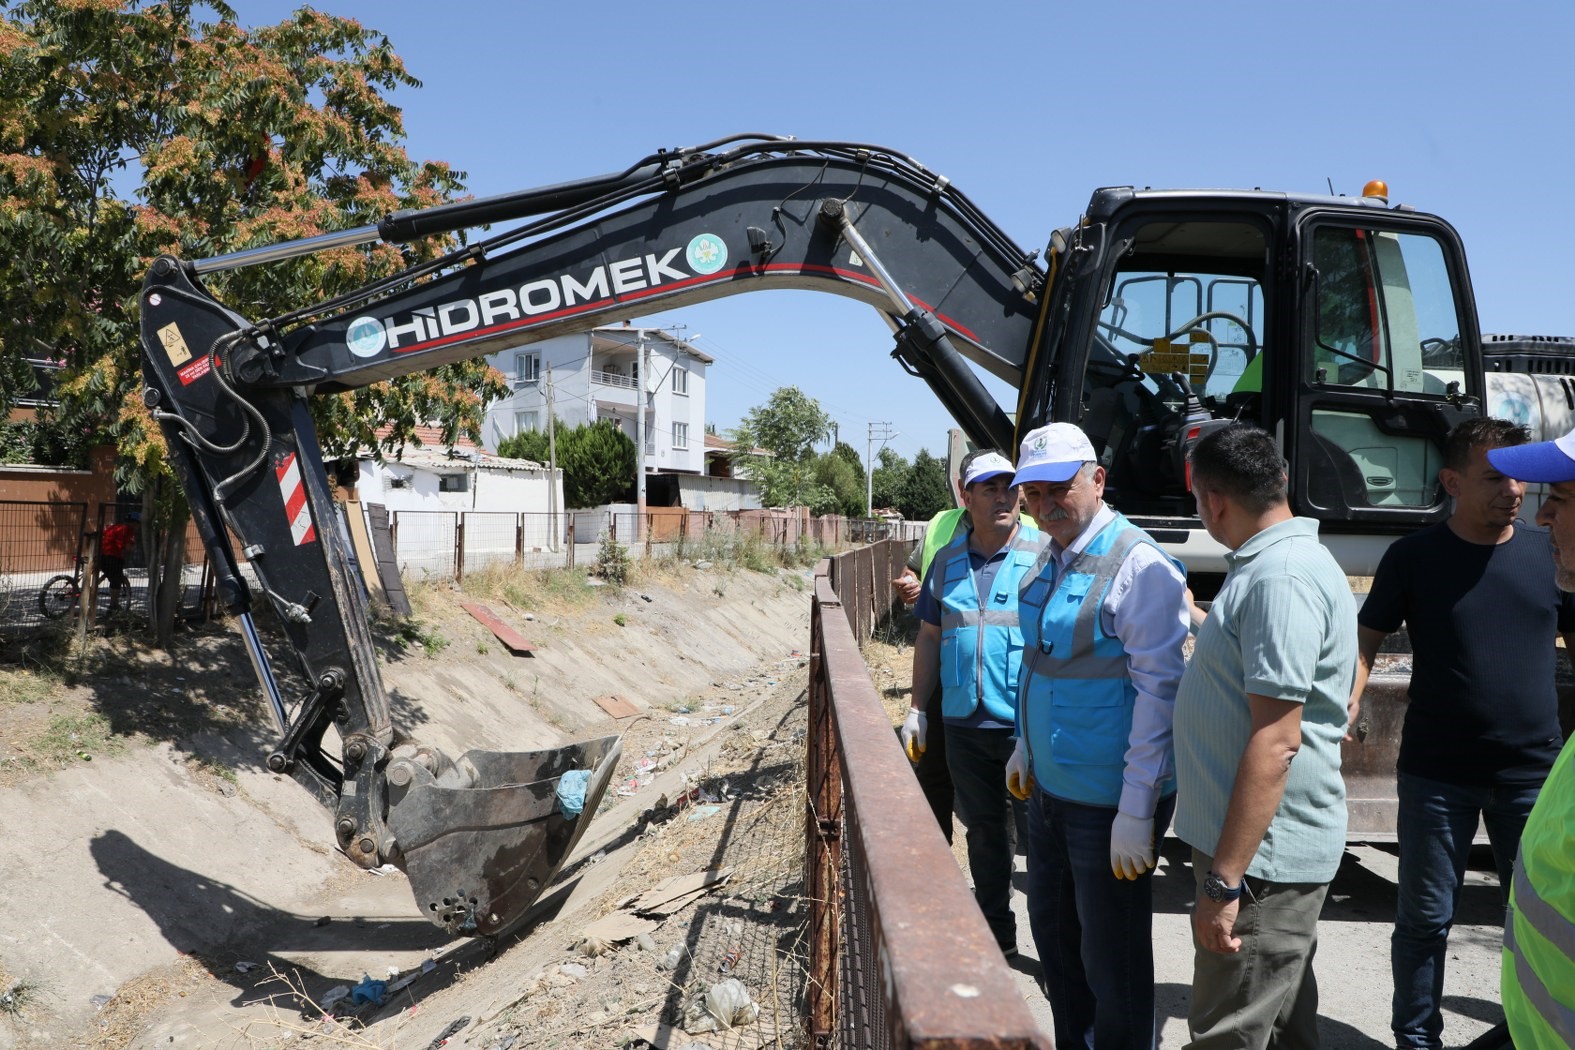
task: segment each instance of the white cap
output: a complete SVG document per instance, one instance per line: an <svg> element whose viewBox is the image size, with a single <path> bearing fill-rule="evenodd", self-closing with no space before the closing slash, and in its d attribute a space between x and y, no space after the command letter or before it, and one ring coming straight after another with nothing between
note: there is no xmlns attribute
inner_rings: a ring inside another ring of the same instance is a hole
<svg viewBox="0 0 1575 1050"><path fill-rule="evenodd" d="M1002 453L992 451L976 457L968 464L963 477L963 487L967 488L976 482L985 480L1002 474L1011 475L1014 469L1010 461Z"/></svg>
<svg viewBox="0 0 1575 1050"><path fill-rule="evenodd" d="M1084 463L1097 460L1097 456L1088 438L1077 426L1067 423L1054 423L1030 432L1022 441L1014 485L1035 481L1058 483L1067 481L1074 476Z"/></svg>

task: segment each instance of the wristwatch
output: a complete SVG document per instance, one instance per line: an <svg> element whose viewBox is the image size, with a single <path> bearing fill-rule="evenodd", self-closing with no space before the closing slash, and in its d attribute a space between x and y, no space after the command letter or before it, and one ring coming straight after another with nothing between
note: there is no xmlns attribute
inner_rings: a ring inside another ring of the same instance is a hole
<svg viewBox="0 0 1575 1050"><path fill-rule="evenodd" d="M1237 900L1242 895L1244 881L1234 886L1229 886L1214 871L1208 871L1203 883L1203 890L1210 899L1218 903L1229 903Z"/></svg>

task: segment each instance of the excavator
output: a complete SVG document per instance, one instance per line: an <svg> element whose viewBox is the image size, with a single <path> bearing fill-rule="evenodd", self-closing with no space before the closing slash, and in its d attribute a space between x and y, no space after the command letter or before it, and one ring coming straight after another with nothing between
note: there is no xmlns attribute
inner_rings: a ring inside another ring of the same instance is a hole
<svg viewBox="0 0 1575 1050"><path fill-rule="evenodd" d="M140 293L145 404L163 430L227 609L235 617L279 730L268 768L294 778L332 812L337 846L363 868L393 863L406 873L423 914L452 933L495 935L517 923L564 863L594 812L619 756L616 737L531 753L469 751L454 758L394 727L362 595L309 412L309 399L623 318L764 288L815 289L864 301L890 325L897 364L927 385L975 444L1014 449L1016 436L1053 419L1086 429L1108 472L1107 499L1184 559L1199 596L1224 569L1223 551L1201 528L1187 487L1186 448L1222 420L1252 420L1274 434L1286 453L1294 511L1319 519L1323 538L1352 575L1370 575L1389 540L1448 513L1437 479L1442 439L1457 420L1489 410L1555 435L1575 423L1569 342L1481 338L1461 241L1444 219L1390 203L1380 183L1353 197L1238 191L1097 190L1076 222L1051 234L1043 252L1023 250L945 177L894 150L864 144L745 135L650 154L621 171L530 190L394 213L375 224L198 260L156 259ZM202 275L380 241L402 243L459 230L479 232L455 252L349 294L268 319L248 319L208 294ZM978 377L981 369L1018 390L1016 405L999 405ZM279 627L265 634L253 620L258 591ZM572 783L580 809L562 801Z"/></svg>

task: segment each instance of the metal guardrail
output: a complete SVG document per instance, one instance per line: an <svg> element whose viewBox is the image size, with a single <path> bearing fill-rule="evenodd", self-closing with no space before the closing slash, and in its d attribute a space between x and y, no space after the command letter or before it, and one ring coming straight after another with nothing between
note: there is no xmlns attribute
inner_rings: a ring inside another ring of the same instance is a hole
<svg viewBox="0 0 1575 1050"><path fill-rule="evenodd" d="M811 1045L818 1048L1049 1048L1052 1041L1039 1030L918 787L858 649L875 623L892 609L890 579L912 545L906 541L887 541L821 562L816 571L811 627L805 883L810 901L810 975L806 1007Z"/></svg>

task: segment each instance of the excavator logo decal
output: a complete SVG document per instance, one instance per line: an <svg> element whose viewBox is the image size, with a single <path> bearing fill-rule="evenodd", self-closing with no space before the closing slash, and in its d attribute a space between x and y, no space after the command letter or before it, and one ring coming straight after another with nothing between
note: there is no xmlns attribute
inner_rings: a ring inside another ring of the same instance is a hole
<svg viewBox="0 0 1575 1050"><path fill-rule="evenodd" d="M691 239L686 249L686 258L691 268L698 274L707 275L715 273L725 265L727 258L727 249L724 241L710 233L702 233Z"/></svg>
<svg viewBox="0 0 1575 1050"><path fill-rule="evenodd" d="M296 455L290 452L276 466L276 474L284 501L285 515L290 527L294 543L298 546L316 541L315 527L311 519L304 486Z"/></svg>
<svg viewBox="0 0 1575 1050"><path fill-rule="evenodd" d="M673 264L683 254L701 276L712 274L726 265L726 244L717 236L703 233L692 239L687 248L671 248L661 254L649 253L596 266L584 281L566 273L435 305L416 308L405 315L384 316L362 315L353 319L346 330L345 345L355 357L370 358L387 351L406 353L445 343L453 343L539 323L558 312L571 313L601 305L607 298L638 299L657 289L695 281L696 277Z"/></svg>

